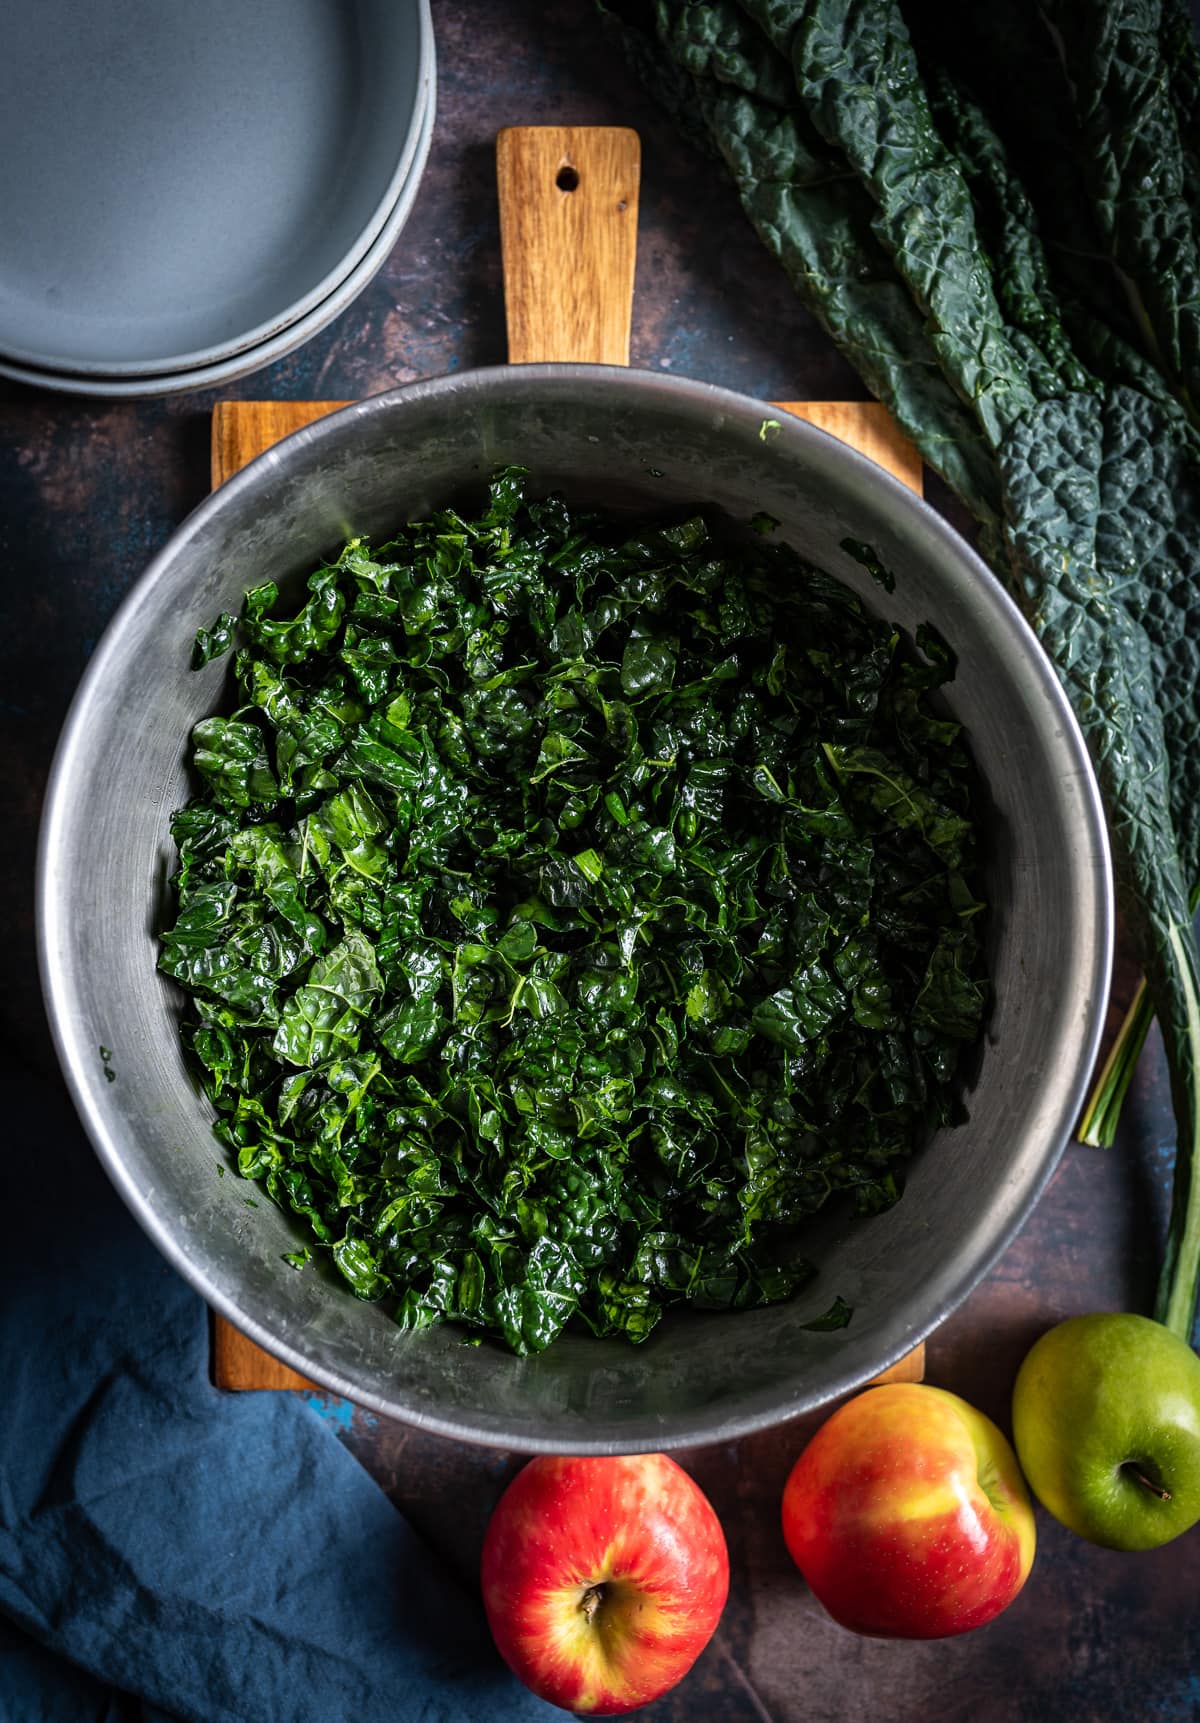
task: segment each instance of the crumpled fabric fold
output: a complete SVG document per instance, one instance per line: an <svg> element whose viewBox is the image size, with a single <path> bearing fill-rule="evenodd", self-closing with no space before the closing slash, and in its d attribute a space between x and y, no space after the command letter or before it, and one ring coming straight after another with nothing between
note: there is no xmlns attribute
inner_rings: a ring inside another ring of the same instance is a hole
<svg viewBox="0 0 1200 1723"><path fill-rule="evenodd" d="M0 1075L0 1115L9 1125L0 1163L5 1235L0 1268L0 1723L314 1723L353 1717L357 1723L530 1723L557 1715L515 1683L493 1650L479 1604L443 1568L318 1415L292 1394L222 1394L208 1380L208 1320L204 1305L157 1253L113 1192L62 1092L22 1075Z"/></svg>

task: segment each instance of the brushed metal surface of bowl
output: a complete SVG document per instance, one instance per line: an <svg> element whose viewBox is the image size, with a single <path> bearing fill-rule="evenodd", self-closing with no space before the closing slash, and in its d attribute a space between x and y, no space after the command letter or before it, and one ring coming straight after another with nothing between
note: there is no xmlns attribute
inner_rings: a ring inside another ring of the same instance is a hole
<svg viewBox="0 0 1200 1723"><path fill-rule="evenodd" d="M1109 977L1112 924L1111 872L1096 785L1077 727L1047 659L994 577L935 512L846 446L786 414L765 437L763 404L704 384L599 367L527 366L459 374L369 399L295 434L230 481L185 522L129 594L92 659L62 734L43 819L39 885L40 944L45 995L64 1070L82 1118L117 1189L171 1263L244 1332L295 1367L362 1405L450 1435L527 1451L634 1452L725 1440L798 1414L858 1385L903 1354L959 1304L1010 1241L1051 1173L1076 1116L1100 1033ZM516 1359L495 1345L468 1346L454 1327L401 1335L385 1314L311 1268L298 1274L279 1259L300 1237L294 1222L267 1202L248 1209L241 1180L219 1176L209 1108L185 1068L176 1031L178 995L154 969L172 856L167 817L190 793L184 761L190 727L227 697L228 659L188 671L194 630L266 577L288 584L352 533L375 534L454 499L478 500L491 470L510 461L529 466L539 490L562 486L574 501L641 513L698 504L742 520L763 509L781 521L780 536L909 630L931 620L959 656L946 701L965 726L991 802L984 851L994 1003L966 1094L969 1122L936 1135L913 1162L902 1201L883 1216L856 1222L832 1214L814 1228L818 1279L791 1303L743 1314L671 1313L641 1347L567 1333L538 1358ZM897 579L887 596L839 546L847 534L872 545ZM837 1334L805 1331L837 1293L855 1309L852 1322ZM115 1081L107 1081L99 1047L110 1049Z"/></svg>

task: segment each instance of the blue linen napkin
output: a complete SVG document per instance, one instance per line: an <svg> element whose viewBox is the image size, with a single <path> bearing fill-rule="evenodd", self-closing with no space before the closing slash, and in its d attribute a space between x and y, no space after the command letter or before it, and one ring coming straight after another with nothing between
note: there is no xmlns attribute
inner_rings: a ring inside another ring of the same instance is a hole
<svg viewBox="0 0 1200 1723"><path fill-rule="evenodd" d="M480 1606L455 1583L318 1415L294 1395L221 1393L208 1381L208 1324L204 1304L166 1264L116 1198L61 1091L29 1077L0 1076L0 1115L8 1130L0 1166L4 1242L0 1249L0 1723L332 1723L541 1723L563 1714L533 1698L509 1675L491 1645Z"/></svg>

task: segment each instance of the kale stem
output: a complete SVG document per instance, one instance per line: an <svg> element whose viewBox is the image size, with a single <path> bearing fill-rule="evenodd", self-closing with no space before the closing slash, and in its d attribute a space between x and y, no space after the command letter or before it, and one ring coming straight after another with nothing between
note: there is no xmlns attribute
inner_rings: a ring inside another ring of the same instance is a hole
<svg viewBox="0 0 1200 1723"><path fill-rule="evenodd" d="M1107 1057L1094 1083L1088 1102L1077 1129L1078 1140L1092 1146L1112 1147L1122 1107L1138 1063L1154 1014L1146 982L1143 977L1128 1009Z"/></svg>
<svg viewBox="0 0 1200 1723"><path fill-rule="evenodd" d="M1173 1094L1177 1124L1177 1139L1171 1212L1166 1250L1155 1310L1155 1317L1190 1345L1200 1278L1200 1181L1197 1162L1200 1145L1200 989L1197 982L1194 941L1191 927L1170 926L1167 938L1182 981L1187 1013L1186 1034L1187 1071L1173 1070Z"/></svg>
<svg viewBox="0 0 1200 1723"><path fill-rule="evenodd" d="M1152 1481L1142 1470L1137 1462L1127 1461L1119 1469L1125 1472L1141 1487L1163 1501L1171 1501L1171 1495L1170 1491Z"/></svg>
<svg viewBox="0 0 1200 1723"><path fill-rule="evenodd" d="M1109 1053L1093 1083L1092 1090L1076 1132L1079 1141L1091 1146L1112 1147L1122 1110L1155 1013L1146 982L1143 978L1125 1015ZM1194 916L1200 906L1200 881L1190 892L1189 905Z"/></svg>

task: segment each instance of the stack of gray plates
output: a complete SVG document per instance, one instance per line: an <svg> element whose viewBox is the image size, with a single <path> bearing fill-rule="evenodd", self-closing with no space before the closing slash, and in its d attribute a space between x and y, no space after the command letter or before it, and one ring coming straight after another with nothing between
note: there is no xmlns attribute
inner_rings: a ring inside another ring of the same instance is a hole
<svg viewBox="0 0 1200 1723"><path fill-rule="evenodd" d="M300 345L345 309L383 264L409 214L428 152L435 107L435 58L429 0L40 0L0 0L0 374L46 388L105 396L149 396L219 385L258 369Z"/></svg>

